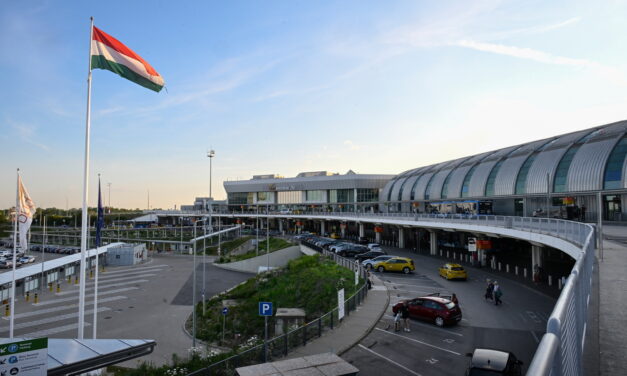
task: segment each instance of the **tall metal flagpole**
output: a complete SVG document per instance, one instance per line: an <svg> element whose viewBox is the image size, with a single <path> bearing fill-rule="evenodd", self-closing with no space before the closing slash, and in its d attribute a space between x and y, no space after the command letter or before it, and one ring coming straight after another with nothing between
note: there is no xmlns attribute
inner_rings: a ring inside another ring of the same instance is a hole
<svg viewBox="0 0 627 376"><path fill-rule="evenodd" d="M87 102L86 123L85 146L84 166L82 212L81 243L81 258L79 280L80 284L79 289L79 307L78 330L78 339L84 339L84 322L85 300L85 282L87 242L88 218L87 202L89 187L88 181L89 169L90 139L91 102L91 87L92 77L91 54L91 42L93 38L93 17L90 17L90 25L89 66L87 84Z"/></svg>
<svg viewBox="0 0 627 376"><path fill-rule="evenodd" d="M96 223L96 232L97 232L95 245L96 249L95 264L95 273L94 292L93 315L93 339L97 339L97 306L98 292L99 260L99 249L101 245L101 236L98 236L100 223L100 213L102 205L101 199L100 180L100 174L98 174L99 179L98 192L98 205Z"/></svg>
<svg viewBox="0 0 627 376"><path fill-rule="evenodd" d="M10 334L9 338L13 338L14 328L14 312L15 290L15 279L16 261L17 239L17 226L19 218L19 182L20 180L19 169L18 167L17 172L16 196L15 215L14 229L13 246L13 252L12 275L11 293L10 320Z"/></svg>

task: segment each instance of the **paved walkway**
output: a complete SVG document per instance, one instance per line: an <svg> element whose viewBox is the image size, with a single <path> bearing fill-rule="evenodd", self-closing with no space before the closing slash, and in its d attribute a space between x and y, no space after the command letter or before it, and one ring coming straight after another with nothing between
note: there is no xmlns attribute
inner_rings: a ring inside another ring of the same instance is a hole
<svg viewBox="0 0 627 376"><path fill-rule="evenodd" d="M324 353L332 353L340 355L348 350L366 336L374 327L385 312L389 303L389 296L387 288L377 276L371 274L371 280L374 286L369 291L365 300L357 309L344 318L341 325L323 335L319 338L313 340L305 346L298 347L288 354L287 359L291 359L306 356Z"/></svg>
<svg viewBox="0 0 627 376"><path fill-rule="evenodd" d="M627 311L627 226L609 225L605 223L603 229L604 241L603 254L598 254L599 274L599 300L598 321L599 331L600 375L616 375L625 374L627 367L627 328L625 316Z"/></svg>

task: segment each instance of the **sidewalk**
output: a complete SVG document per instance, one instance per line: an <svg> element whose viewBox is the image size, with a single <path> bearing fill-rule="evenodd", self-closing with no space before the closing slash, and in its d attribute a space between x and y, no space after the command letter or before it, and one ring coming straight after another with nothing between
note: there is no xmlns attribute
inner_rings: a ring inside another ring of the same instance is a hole
<svg viewBox="0 0 627 376"><path fill-rule="evenodd" d="M305 345L295 349L287 355L286 359L290 359L324 353L332 353L340 355L348 350L367 335L368 335L386 311L389 303L389 296L387 288L377 276L371 274L372 288L369 292L365 300L357 309L344 318L341 324L321 337L313 340Z"/></svg>
<svg viewBox="0 0 627 376"><path fill-rule="evenodd" d="M624 374L627 367L627 328L625 317L627 310L627 227L623 226L603 224L604 243L603 261L598 253L599 277L599 329L600 375L615 375Z"/></svg>

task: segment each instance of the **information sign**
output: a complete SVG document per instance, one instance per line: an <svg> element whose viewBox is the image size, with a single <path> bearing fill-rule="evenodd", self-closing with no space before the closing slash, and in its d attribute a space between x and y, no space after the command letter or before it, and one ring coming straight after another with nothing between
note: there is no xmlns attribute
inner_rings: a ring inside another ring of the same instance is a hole
<svg viewBox="0 0 627 376"><path fill-rule="evenodd" d="M227 315L229 311L228 307L224 307L222 310L222 314L225 315Z"/></svg>
<svg viewBox="0 0 627 376"><path fill-rule="evenodd" d="M468 239L468 251L471 252L475 252L477 251L476 244L476 238L472 237L471 237L469 238Z"/></svg>
<svg viewBox="0 0 627 376"><path fill-rule="evenodd" d="M340 289L338 292L338 319L340 320L344 317L345 313L345 304L344 293L344 289Z"/></svg>
<svg viewBox="0 0 627 376"><path fill-rule="evenodd" d="M48 338L38 338L29 340L7 343L0 345L0 375L38 376L47 376L47 366L48 360L47 356Z"/></svg>
<svg viewBox="0 0 627 376"><path fill-rule="evenodd" d="M273 303L271 302L259 302L259 315L262 316L272 316L273 312Z"/></svg>

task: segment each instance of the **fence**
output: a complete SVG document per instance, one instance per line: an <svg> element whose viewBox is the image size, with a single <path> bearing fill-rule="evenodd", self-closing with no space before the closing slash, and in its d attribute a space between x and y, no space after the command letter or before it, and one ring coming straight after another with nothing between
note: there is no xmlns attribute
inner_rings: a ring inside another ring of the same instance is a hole
<svg viewBox="0 0 627 376"><path fill-rule="evenodd" d="M577 246L581 252L565 284L547 323L547 332L543 337L529 367L527 375L572 375L577 376L583 374L582 354L585 341L588 313L597 236L592 225L558 219L530 217L514 217L485 215L390 213L328 212L309 212L298 215L274 213L269 215L276 217L305 218L318 217L327 220L356 221L399 225L398 221L415 222L418 227L420 222L451 224L458 224L499 227L543 234L564 240ZM256 216L253 214L236 214L247 216ZM269 216L263 213L262 217Z"/></svg>
<svg viewBox="0 0 627 376"><path fill-rule="evenodd" d="M270 361L286 356L291 350L305 345L310 341L321 336L342 323L338 316L338 306L331 311L316 319L284 334L267 340L266 356L264 356L264 344L258 345L202 369L193 372L187 375L210 375L229 376L236 375L235 368ZM349 269L358 271L364 282L358 290L344 302L344 311L347 317L364 301L368 292L366 280L367 272L361 265L311 244L305 244L331 258L339 265Z"/></svg>

